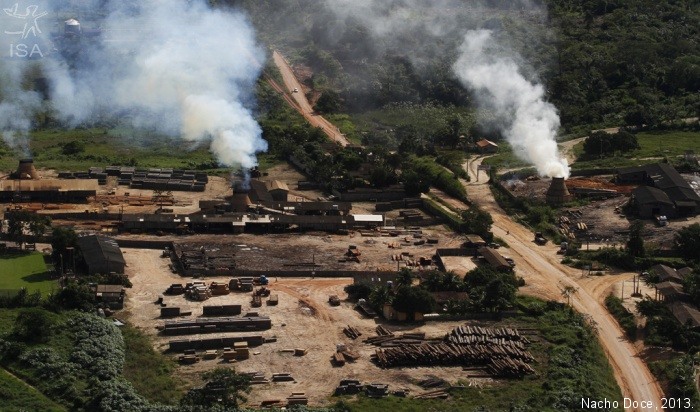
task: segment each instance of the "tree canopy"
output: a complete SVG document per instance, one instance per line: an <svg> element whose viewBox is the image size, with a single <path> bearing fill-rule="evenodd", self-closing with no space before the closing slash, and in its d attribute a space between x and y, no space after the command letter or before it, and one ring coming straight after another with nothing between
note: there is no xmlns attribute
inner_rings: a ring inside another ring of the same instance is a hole
<svg viewBox="0 0 700 412"><path fill-rule="evenodd" d="M700 261L700 224L696 223L680 229L676 234L675 239L675 246L681 256L689 260Z"/></svg>

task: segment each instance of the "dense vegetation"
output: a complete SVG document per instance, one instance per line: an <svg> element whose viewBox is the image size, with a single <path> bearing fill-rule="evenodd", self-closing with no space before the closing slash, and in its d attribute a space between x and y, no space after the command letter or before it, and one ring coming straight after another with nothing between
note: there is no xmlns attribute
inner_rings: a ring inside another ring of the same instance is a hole
<svg viewBox="0 0 700 412"><path fill-rule="evenodd" d="M633 314L624 307L621 299L611 294L606 297L605 302L606 307L608 310L615 318L630 339L634 340L636 335L637 329L636 321Z"/></svg>
<svg viewBox="0 0 700 412"><path fill-rule="evenodd" d="M220 0L216 3L236 4L249 12L264 41L287 50L292 58L311 67L314 72L313 87L336 90L343 109L355 112L397 103L420 104L426 101L460 105L469 104L470 98L449 70L464 27L495 29L524 58L526 71L538 74L547 87L550 99L558 106L565 127L601 124L657 125L664 121L697 115L699 106L700 53L697 28L700 24L700 11L693 1L662 2L625 0L572 2L565 0L543 0L545 13L518 14L511 11L522 7L514 2L489 1L483 12L490 18L475 20L471 4L455 2L446 17L444 10L424 4L414 13L446 21L463 21L462 27L445 26L439 43L427 48L424 43L431 36L422 30L393 32L378 41L364 23L352 14L340 15L333 13L320 2L284 3L243 0Z"/></svg>

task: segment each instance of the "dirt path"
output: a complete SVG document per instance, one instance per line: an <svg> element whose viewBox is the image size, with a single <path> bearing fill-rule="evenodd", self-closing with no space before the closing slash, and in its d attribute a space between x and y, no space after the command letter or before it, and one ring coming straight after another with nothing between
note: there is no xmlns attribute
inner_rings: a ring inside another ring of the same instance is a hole
<svg viewBox="0 0 700 412"><path fill-rule="evenodd" d="M633 345L626 340L618 325L601 303L602 299L615 282L625 278L602 277L598 280L583 280L579 271L562 265L555 253L556 245L536 246L532 240L532 232L523 226L514 222L496 203L488 185L484 181L476 183L475 172L483 158L478 158L470 162L468 171L473 182L467 187L470 198L493 217L493 234L506 240L511 250L511 257L515 259L517 266L517 273L526 280L527 285L522 289L523 293L547 299L563 300L562 291L567 286L575 287L576 291L571 298L571 304L577 311L589 315L597 326L599 339L612 365L616 378L624 396L637 401L652 401L656 407L660 407L662 393L652 374L639 356Z"/></svg>
<svg viewBox="0 0 700 412"><path fill-rule="evenodd" d="M273 51L273 59L275 64L281 72L285 85L292 98L295 103L293 107L301 113L304 117L312 126L321 128L328 137L339 144L344 147L350 144L346 137L339 131L337 127L321 116L314 113L313 109L305 95L301 84L295 76L292 69L288 63L278 51ZM285 100L290 101L289 97L285 95Z"/></svg>

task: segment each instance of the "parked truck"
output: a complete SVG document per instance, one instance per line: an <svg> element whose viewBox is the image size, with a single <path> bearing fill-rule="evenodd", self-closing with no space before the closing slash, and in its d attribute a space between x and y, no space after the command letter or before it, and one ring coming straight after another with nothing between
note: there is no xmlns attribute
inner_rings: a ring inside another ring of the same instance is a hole
<svg viewBox="0 0 700 412"><path fill-rule="evenodd" d="M535 235L534 242L539 245L545 245L548 241L542 234L541 232L536 232Z"/></svg>

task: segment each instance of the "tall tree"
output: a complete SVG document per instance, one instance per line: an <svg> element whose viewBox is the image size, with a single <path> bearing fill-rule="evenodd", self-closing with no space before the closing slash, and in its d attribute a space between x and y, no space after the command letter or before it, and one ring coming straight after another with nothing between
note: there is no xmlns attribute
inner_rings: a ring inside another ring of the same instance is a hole
<svg viewBox="0 0 700 412"><path fill-rule="evenodd" d="M628 240L626 244L627 253L631 256L636 257L641 257L645 256L645 251L644 240L642 235L642 231L644 227L644 223L638 220L632 223L630 227L630 231Z"/></svg>
<svg viewBox="0 0 700 412"><path fill-rule="evenodd" d="M696 223L679 230L676 235L675 240L675 246L676 248L684 258L691 260L700 261L700 224Z"/></svg>

